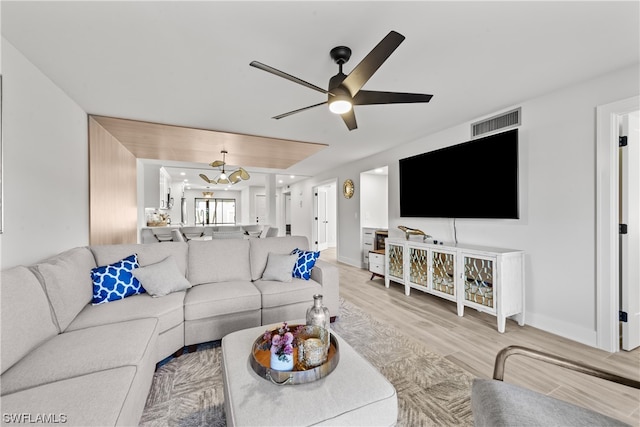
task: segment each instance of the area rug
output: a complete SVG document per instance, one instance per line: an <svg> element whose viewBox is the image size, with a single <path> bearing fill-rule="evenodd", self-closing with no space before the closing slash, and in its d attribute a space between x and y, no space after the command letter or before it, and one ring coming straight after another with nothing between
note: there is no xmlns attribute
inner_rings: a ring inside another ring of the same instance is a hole
<svg viewBox="0 0 640 427"><path fill-rule="evenodd" d="M473 375L439 355L429 352L419 343L409 338L397 329L376 320L348 301L341 300L341 311L337 321L331 327L358 352L376 367L395 386L398 396L398 426L439 426L446 425L469 426L473 424L470 402L470 391ZM180 356L161 366L155 374L140 426L225 426L224 399L221 369L221 349L217 341L201 347L198 351Z"/></svg>

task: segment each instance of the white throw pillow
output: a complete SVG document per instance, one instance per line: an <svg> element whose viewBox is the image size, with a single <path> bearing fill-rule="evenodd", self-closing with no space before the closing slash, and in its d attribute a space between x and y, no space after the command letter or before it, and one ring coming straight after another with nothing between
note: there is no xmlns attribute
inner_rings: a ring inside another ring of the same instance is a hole
<svg viewBox="0 0 640 427"><path fill-rule="evenodd" d="M298 258L297 254L290 255L288 254L281 254L269 253L266 267L262 277L263 280L268 280L284 282L291 282L293 277L293 268Z"/></svg>
<svg viewBox="0 0 640 427"><path fill-rule="evenodd" d="M170 293L186 290L191 287L190 282L181 274L175 259L171 255L160 262L146 266L134 269L132 273L142 285L147 292L153 297L157 297L164 296Z"/></svg>

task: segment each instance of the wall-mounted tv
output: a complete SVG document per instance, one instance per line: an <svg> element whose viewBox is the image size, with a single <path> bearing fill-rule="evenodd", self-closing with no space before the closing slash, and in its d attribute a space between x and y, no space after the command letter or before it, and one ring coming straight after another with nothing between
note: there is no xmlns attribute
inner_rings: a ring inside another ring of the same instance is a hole
<svg viewBox="0 0 640 427"><path fill-rule="evenodd" d="M399 160L400 196L400 217L476 218L515 219L519 218L518 180L518 129L512 130Z"/></svg>

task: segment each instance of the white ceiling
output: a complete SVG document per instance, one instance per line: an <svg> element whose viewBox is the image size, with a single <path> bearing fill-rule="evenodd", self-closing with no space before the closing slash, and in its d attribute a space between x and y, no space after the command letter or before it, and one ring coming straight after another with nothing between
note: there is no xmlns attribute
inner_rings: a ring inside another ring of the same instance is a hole
<svg viewBox="0 0 640 427"><path fill-rule="evenodd" d="M213 1L15 2L1 1L2 35L89 114L328 144L328 148L279 173L310 176L465 121L477 119L547 92L640 62L639 1L505 2L358 1L325 2ZM392 29L407 37L363 89L434 94L429 104L357 106L355 110L359 129L349 132L340 118L321 106L277 121L271 116L324 101L326 96L248 65L254 59L324 88L338 69L329 56L330 49L341 44L350 47L354 53L344 69L346 74Z"/></svg>

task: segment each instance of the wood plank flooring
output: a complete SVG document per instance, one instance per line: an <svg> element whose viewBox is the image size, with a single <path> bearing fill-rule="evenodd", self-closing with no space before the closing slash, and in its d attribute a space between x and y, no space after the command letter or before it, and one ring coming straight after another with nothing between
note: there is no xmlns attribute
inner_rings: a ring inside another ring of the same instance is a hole
<svg viewBox="0 0 640 427"><path fill-rule="evenodd" d="M337 262L335 247L322 252L321 259L338 265L340 272L340 295L379 320L399 328L412 339L419 341L431 351L439 354L478 377L492 378L495 356L498 351L509 345L523 345L579 361L629 377L640 380L640 348L630 352L609 353L543 331L526 325L522 327L512 320L507 320L505 333L501 334L497 331L496 317L467 308L463 317L458 317L455 303L412 289L410 297L404 296L404 286L392 282L389 289L385 288L383 279L377 277L370 281L371 275L368 271ZM505 381L547 394L597 411L621 420L635 426L640 426L640 391L513 355L508 360L505 372Z"/></svg>

